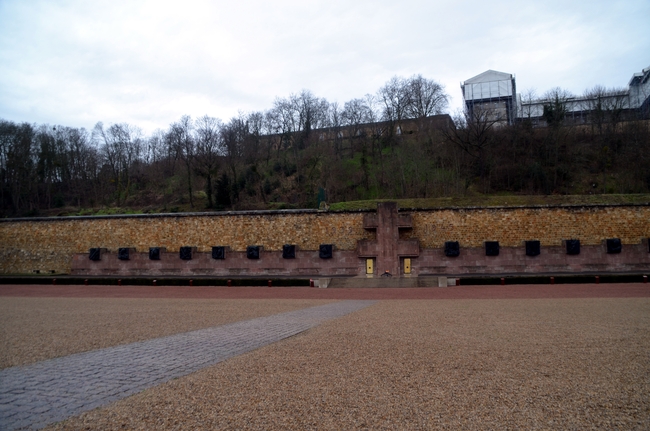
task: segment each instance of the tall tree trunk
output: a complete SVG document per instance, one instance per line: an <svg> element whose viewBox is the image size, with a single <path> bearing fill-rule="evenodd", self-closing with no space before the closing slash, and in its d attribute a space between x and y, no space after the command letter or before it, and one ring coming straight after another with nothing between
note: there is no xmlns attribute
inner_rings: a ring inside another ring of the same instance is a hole
<svg viewBox="0 0 650 431"><path fill-rule="evenodd" d="M206 191L208 198L208 206L209 208L213 208L213 192L212 181L212 177L210 173L208 173L206 178L207 182L206 187Z"/></svg>
<svg viewBox="0 0 650 431"><path fill-rule="evenodd" d="M191 164L188 160L186 163L187 170L188 186L189 197L190 203L191 208L194 208L193 199L192 181L191 176Z"/></svg>

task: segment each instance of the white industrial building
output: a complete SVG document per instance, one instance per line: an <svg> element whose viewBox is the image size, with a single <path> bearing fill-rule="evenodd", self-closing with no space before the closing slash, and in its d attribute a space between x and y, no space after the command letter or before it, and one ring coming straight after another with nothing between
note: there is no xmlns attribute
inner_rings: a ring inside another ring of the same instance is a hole
<svg viewBox="0 0 650 431"><path fill-rule="evenodd" d="M544 106L554 102L543 98L537 98L533 100L522 100L520 94L516 93L516 84L514 75L492 70L488 70L462 83L461 86L466 108L470 116L483 115L487 119L501 121L508 124L512 124L518 120L529 119L537 123L543 123ZM588 95L562 98L562 102L566 110L567 117L579 122L589 122L589 114L599 107L604 110L622 110L626 112L628 118L632 114L637 117L647 118L650 113L650 66L633 75L628 84L628 88L615 91L603 91Z"/></svg>
<svg viewBox="0 0 650 431"><path fill-rule="evenodd" d="M471 116L482 115L488 115L490 120L497 120L506 122L510 124L514 123L517 109L516 96L516 87L514 75L492 70L488 70L462 83L461 87L467 110Z"/></svg>

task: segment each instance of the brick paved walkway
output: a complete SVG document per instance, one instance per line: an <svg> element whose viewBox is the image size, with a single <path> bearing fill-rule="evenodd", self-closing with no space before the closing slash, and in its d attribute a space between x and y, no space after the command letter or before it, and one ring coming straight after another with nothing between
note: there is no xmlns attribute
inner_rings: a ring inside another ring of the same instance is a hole
<svg viewBox="0 0 650 431"><path fill-rule="evenodd" d="M23 428L36 429L120 399L175 378L186 375L227 359L297 334L331 319L337 318L371 305L376 301L349 300L195 331L48 360L26 366L0 370L0 430L11 430Z"/></svg>

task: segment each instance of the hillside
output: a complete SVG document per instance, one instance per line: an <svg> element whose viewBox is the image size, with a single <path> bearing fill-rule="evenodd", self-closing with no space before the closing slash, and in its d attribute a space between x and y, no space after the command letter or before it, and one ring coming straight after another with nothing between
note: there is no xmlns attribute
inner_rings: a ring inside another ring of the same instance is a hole
<svg viewBox="0 0 650 431"><path fill-rule="evenodd" d="M290 133L258 134L245 122L220 126L214 151L200 150L200 134L192 135L198 126L187 119L185 132L177 136L179 124L161 135L132 141L93 141L83 130L60 128L56 130L2 122L0 137L11 143L1 159L0 217L18 217L137 212L168 212L318 208L323 201L331 204L331 209L374 206L375 200L405 200L401 207L520 205L628 202L650 194L650 122L646 120L622 121L597 125L569 123L540 128L524 122L510 125L488 120L471 124L468 119L437 115L428 117L305 130ZM126 125L112 132L128 132Z"/></svg>
<svg viewBox="0 0 650 431"><path fill-rule="evenodd" d="M641 194L619 195L610 195L488 195L441 198L415 199L403 199L397 200L400 209L423 209L446 208L493 207L512 207L545 206L595 205L650 204L650 194ZM331 204L329 210L334 211L375 209L377 204L380 200L367 200L336 203Z"/></svg>

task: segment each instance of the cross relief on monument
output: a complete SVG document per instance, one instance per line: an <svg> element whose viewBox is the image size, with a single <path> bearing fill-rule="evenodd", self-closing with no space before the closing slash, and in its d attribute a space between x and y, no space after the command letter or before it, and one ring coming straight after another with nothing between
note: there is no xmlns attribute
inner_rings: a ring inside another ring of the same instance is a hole
<svg viewBox="0 0 650 431"><path fill-rule="evenodd" d="M376 241L363 240L357 241L357 255L361 258L375 258L377 274L381 274L388 270L394 276L401 275L400 259L406 257L419 257L419 243L417 239L399 240L399 229L412 229L412 219L410 214L398 214L397 202L383 202L378 205L376 214L364 214L364 228L370 230L376 230Z"/></svg>

